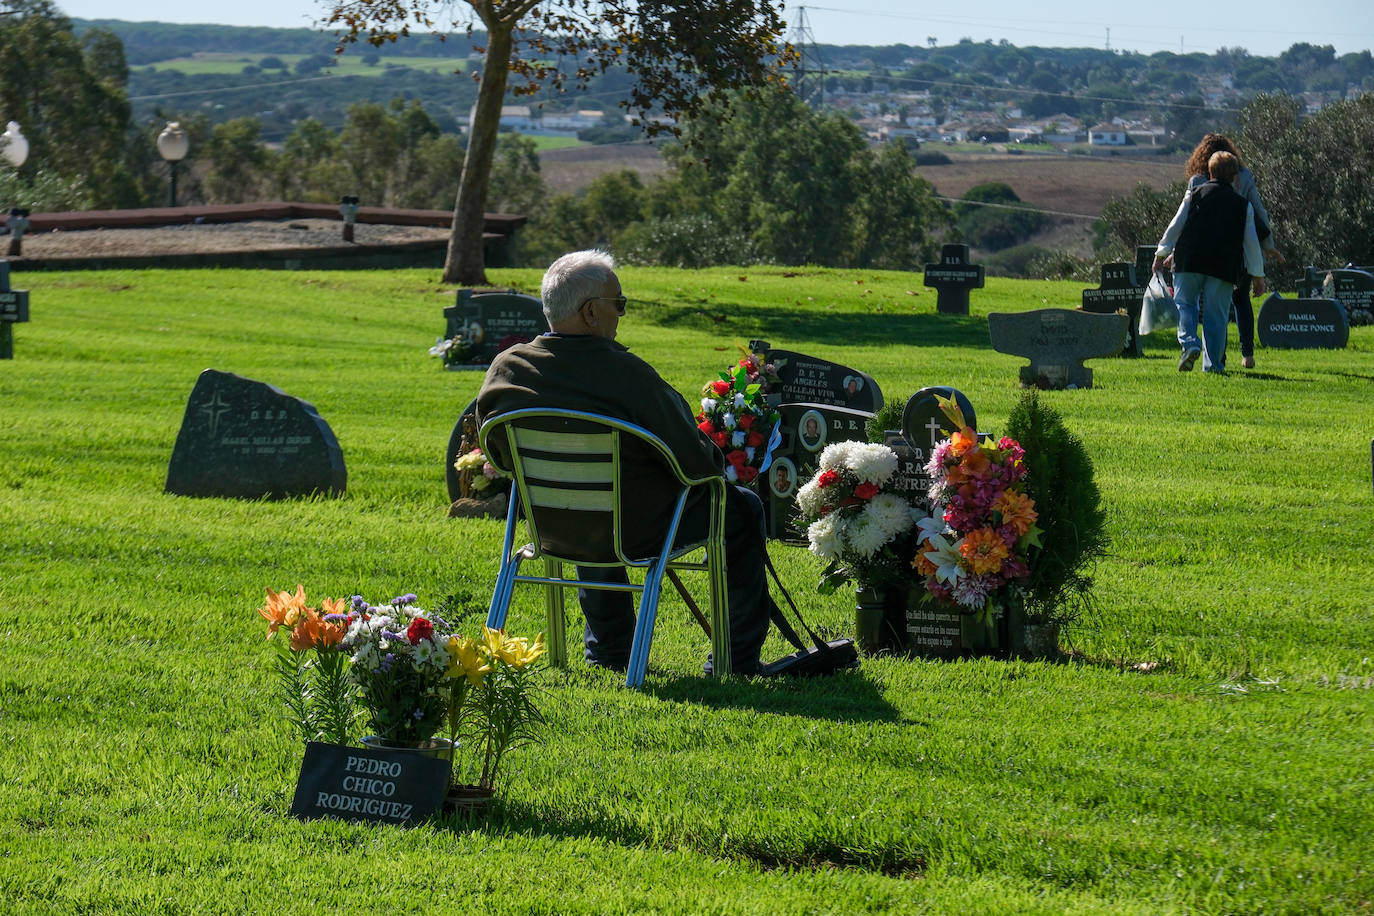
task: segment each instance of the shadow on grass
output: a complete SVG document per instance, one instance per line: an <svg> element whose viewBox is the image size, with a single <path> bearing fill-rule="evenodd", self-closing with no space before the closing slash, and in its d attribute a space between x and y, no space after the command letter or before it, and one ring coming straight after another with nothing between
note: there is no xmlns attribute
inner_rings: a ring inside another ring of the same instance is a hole
<svg viewBox="0 0 1374 916"><path fill-rule="evenodd" d="M778 677L746 680L734 677L724 682L711 678L681 676L654 681L644 688L645 692L661 700L702 705L715 709L751 709L757 712L822 719L838 722L904 722L897 709L884 698L878 687L857 670L820 677Z"/></svg>
<svg viewBox="0 0 1374 916"><path fill-rule="evenodd" d="M888 345L897 340L908 346L949 347L991 349L986 317L978 316L842 311L829 312L808 310L799 314L795 308L732 304L713 302L696 305L671 305L650 302L642 304L644 319L662 328L704 331L727 336L761 335L777 348L795 348L808 343L826 345L841 341L850 346Z"/></svg>

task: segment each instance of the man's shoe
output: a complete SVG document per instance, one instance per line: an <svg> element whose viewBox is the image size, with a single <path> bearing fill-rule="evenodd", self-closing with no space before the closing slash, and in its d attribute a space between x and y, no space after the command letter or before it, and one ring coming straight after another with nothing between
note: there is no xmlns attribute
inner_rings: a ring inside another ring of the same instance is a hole
<svg viewBox="0 0 1374 916"><path fill-rule="evenodd" d="M1242 368L1251 369L1255 368L1255 359L1251 356L1244 356L1242 359Z"/></svg>
<svg viewBox="0 0 1374 916"><path fill-rule="evenodd" d="M1190 348L1183 353L1178 364L1178 370L1181 372L1187 372L1192 370L1195 363L1201 352L1198 348Z"/></svg>

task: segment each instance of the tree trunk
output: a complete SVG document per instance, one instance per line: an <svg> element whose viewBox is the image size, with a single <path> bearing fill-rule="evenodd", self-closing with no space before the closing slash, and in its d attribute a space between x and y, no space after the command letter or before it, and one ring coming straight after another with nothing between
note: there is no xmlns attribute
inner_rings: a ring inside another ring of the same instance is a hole
<svg viewBox="0 0 1374 916"><path fill-rule="evenodd" d="M483 239L488 182L493 163L501 110L504 101L512 43L512 25L504 22L488 23L488 40L477 102L469 136L462 175L455 205L451 235L447 251L443 282L467 285L486 284Z"/></svg>

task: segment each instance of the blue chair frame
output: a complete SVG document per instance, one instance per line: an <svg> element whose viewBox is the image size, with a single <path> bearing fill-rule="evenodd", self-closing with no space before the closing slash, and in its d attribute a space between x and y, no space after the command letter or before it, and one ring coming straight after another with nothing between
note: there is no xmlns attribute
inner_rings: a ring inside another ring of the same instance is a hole
<svg viewBox="0 0 1374 916"><path fill-rule="evenodd" d="M487 626L503 628L516 583L543 584L546 588L546 643L550 664L567 664L566 625L562 590L577 587L640 593L639 607L625 682L628 688L643 684L663 580L670 570L706 571L710 582L709 611L714 672L720 677L730 670L730 656L724 532L725 480L721 477L689 478L665 443L643 427L612 417L582 411L548 408L525 408L491 417L479 428L479 440L488 460L513 479L500 567L489 610ZM679 491L670 517L664 520L665 536L656 556L629 557L623 541L625 508L621 498L621 443L627 437L638 439L657 451L664 464L666 485L675 485ZM596 545L594 561L559 556L544 548L539 532L549 513L569 510L610 515L611 544ZM708 489L711 514L706 539L690 544L673 547L691 491L700 486ZM563 574L563 565L644 569L643 584L588 581ZM520 572L522 562L542 558L546 572L541 577ZM530 541L516 549L516 529L524 521ZM499 462L491 447L496 441L505 464Z"/></svg>

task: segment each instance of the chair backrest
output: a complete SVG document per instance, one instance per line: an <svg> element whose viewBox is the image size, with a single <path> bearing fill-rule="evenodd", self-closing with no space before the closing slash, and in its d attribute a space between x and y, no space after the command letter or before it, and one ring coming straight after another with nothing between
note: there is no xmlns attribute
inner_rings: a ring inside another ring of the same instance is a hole
<svg viewBox="0 0 1374 916"><path fill-rule="evenodd" d="M573 562L619 564L631 562L624 547L624 507L621 492L622 438L632 437L657 452L664 465L666 484L674 481L682 491L690 484L668 447L648 430L617 418L581 411L546 408L528 408L496 415L482 424L479 434L484 453L493 464L512 477L533 541L542 552Z"/></svg>

